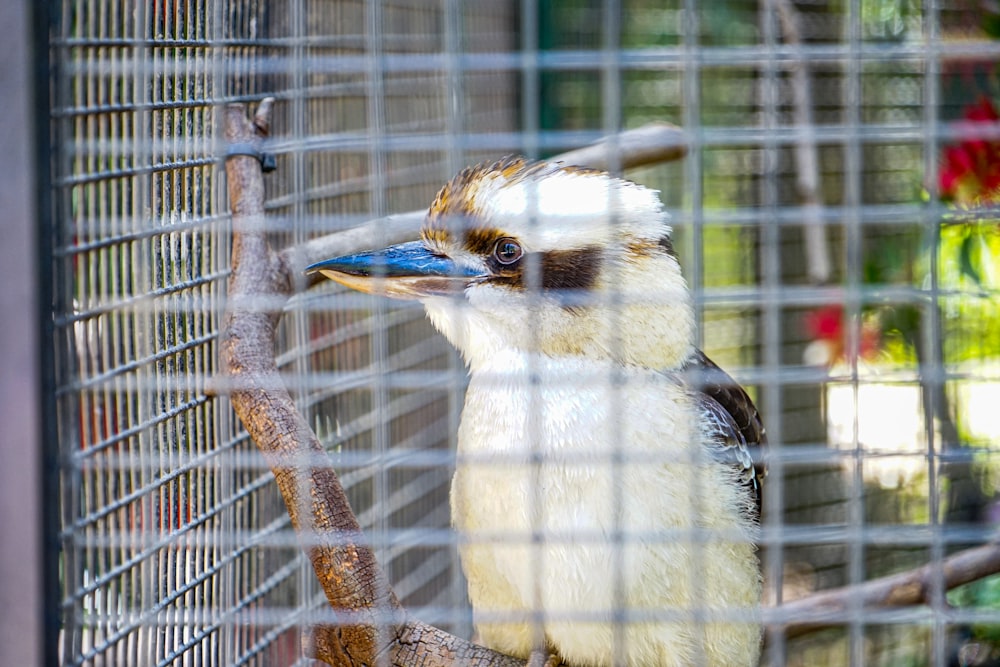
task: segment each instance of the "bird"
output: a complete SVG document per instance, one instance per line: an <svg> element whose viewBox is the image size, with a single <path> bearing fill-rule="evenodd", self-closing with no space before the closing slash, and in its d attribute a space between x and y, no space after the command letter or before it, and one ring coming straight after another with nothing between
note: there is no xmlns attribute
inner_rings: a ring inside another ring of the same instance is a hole
<svg viewBox="0 0 1000 667"><path fill-rule="evenodd" d="M758 664L761 646L760 601L762 582L755 544L759 528L766 434L760 414L744 389L697 348L694 306L674 250L669 216L657 191L602 171L556 162L509 156L463 169L439 190L424 218L419 239L375 251L327 259L305 268L356 290L421 302L432 324L461 354L470 371L457 437L457 461L449 499L478 642L524 660L550 655L574 667Z"/></svg>

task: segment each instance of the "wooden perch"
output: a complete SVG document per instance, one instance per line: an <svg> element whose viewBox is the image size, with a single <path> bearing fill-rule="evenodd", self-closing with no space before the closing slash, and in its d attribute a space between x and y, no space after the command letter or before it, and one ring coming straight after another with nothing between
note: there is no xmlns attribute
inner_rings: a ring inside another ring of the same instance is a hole
<svg viewBox="0 0 1000 667"><path fill-rule="evenodd" d="M229 147L226 164L233 230L232 269L223 328L222 357L233 407L272 470L296 532L334 613L343 619L339 624L314 628L308 647L311 656L333 665L382 664L397 666L443 667L449 665L508 667L523 666L524 662L474 644L407 616L365 540L326 452L284 388L275 363L275 328L288 297L306 282L300 276L303 265L336 254L368 249L373 238L392 242L415 237L423 213L414 213L378 220L354 230L327 236L278 254L268 246L266 231L260 151L268 130L271 99L262 102L252 122L247 119L244 105L229 105L224 112L225 134ZM790 637L837 621L829 616L854 609L850 601L860 594L864 608L921 604L935 574L943 572L945 589L1000 571L1000 547L991 545L956 554L942 563L847 589L819 593L772 610L770 616L780 621L776 627ZM684 153L677 129L661 126L644 129L643 141L635 145L627 132L615 141L568 154L573 161L599 165L615 163L623 168L648 163L653 153L670 160ZM621 152L609 159L608 148L616 148Z"/></svg>
<svg viewBox="0 0 1000 667"><path fill-rule="evenodd" d="M782 632L787 639L850 622L852 615L863 617L864 611L880 608L893 608L932 604L934 595L1000 572L1000 544L991 544L961 551L937 563L930 563L913 570L868 581L862 584L817 592L797 600L788 602L770 612L781 620L769 625L769 632Z"/></svg>

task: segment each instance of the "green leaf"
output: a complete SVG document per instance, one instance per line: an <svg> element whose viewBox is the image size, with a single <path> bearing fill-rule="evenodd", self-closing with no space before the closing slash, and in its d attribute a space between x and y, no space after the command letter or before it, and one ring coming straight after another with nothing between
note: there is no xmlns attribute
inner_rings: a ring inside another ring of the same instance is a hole
<svg viewBox="0 0 1000 667"><path fill-rule="evenodd" d="M982 286L982 280L981 275L976 265L980 264L980 259L981 245L978 241L977 236L974 232L970 231L964 237L960 247L960 269L962 274L970 277L978 286Z"/></svg>
<svg viewBox="0 0 1000 667"><path fill-rule="evenodd" d="M995 39L1000 38L1000 15L991 11L987 11L984 16L982 26L985 33L989 36Z"/></svg>

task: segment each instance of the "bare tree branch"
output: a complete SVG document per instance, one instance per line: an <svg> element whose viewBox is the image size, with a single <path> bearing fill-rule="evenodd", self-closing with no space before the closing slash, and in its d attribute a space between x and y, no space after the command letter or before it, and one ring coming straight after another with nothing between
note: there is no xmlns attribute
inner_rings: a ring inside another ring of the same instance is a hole
<svg viewBox="0 0 1000 667"><path fill-rule="evenodd" d="M622 132L598 143L557 155L552 159L570 164L608 171L620 170L678 160L687 155L688 145L687 134L680 128L667 122L652 122L638 128Z"/></svg>
<svg viewBox="0 0 1000 667"><path fill-rule="evenodd" d="M948 591L962 585L1000 572L1000 544L992 543L987 545L961 551L939 562L930 563L909 571L869 581L862 584L817 592L769 610L768 616L774 619L769 625L769 633L782 632L787 639L849 622L859 614L878 608L895 608L930 604L932 593L941 590Z"/></svg>
<svg viewBox="0 0 1000 667"><path fill-rule="evenodd" d="M796 142L795 147L797 189L804 207L803 231L807 257L807 270L811 281L816 284L825 284L830 280L832 271L829 247L826 231L822 218L822 200L819 184L819 163L812 106L812 91L811 82L805 59L793 57L789 65L792 75L793 116L795 125L800 135ZM796 50L802 45L799 14L791 0L769 0L771 6L775 9L781 25L784 41Z"/></svg>

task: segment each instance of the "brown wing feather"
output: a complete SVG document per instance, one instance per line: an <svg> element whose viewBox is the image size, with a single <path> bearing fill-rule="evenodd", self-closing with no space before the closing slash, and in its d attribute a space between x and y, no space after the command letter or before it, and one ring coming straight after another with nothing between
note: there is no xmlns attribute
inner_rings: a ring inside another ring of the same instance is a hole
<svg viewBox="0 0 1000 667"><path fill-rule="evenodd" d="M763 460L766 443L766 432L758 411L750 398L741 386L699 350L695 352L682 367L687 384L692 389L715 445L713 454L740 468L742 482L750 487L756 506L758 520L761 512L763 478L766 474L766 466Z"/></svg>

